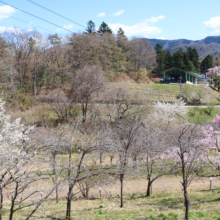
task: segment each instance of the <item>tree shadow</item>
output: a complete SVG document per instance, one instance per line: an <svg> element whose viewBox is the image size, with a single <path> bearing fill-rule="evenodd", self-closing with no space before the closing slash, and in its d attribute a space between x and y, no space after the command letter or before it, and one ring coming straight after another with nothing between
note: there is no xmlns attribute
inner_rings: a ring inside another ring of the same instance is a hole
<svg viewBox="0 0 220 220"><path fill-rule="evenodd" d="M54 217L50 215L46 217L52 220L64 220L66 218L60 218Z"/></svg>

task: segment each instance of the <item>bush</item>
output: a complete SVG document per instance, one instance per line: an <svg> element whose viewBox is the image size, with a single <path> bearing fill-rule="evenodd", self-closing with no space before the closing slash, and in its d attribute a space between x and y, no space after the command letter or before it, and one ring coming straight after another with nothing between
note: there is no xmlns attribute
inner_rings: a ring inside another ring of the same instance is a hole
<svg viewBox="0 0 220 220"><path fill-rule="evenodd" d="M12 95L7 97L6 100L6 102L10 103L12 108L18 108L23 111L30 108L31 107L35 104L35 100L31 97L23 93L19 93L19 94Z"/></svg>
<svg viewBox="0 0 220 220"><path fill-rule="evenodd" d="M203 212L199 211L198 210L197 215L200 217L204 217L205 215Z"/></svg>
<svg viewBox="0 0 220 220"><path fill-rule="evenodd" d="M156 220L156 218L152 215L151 214L149 218L152 220Z"/></svg>
<svg viewBox="0 0 220 220"><path fill-rule="evenodd" d="M174 218L177 218L178 216L178 214L173 213L169 213L169 217L170 216Z"/></svg>

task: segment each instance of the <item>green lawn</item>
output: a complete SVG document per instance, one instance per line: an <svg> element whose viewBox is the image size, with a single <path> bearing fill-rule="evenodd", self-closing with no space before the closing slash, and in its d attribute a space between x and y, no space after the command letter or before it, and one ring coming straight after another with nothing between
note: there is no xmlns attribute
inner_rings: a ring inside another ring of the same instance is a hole
<svg viewBox="0 0 220 220"><path fill-rule="evenodd" d="M123 209L119 208L120 200L118 199L85 200L72 201L72 219L92 220L114 219L121 220L125 219L128 220L132 219L136 220L141 219L141 220L148 219L153 220L176 219L183 219L184 213L183 196L181 192L177 192L173 193L167 193L155 194L148 198L145 197L139 194L134 196L128 195L125 196L124 207ZM191 202L190 215L190 219L194 220L199 219L209 220L210 219L220 220L220 189L216 190L213 192L208 190L204 191L201 190L189 191L189 197ZM66 205L65 201L61 201L57 204L53 201L47 201L38 211L33 219L64 219ZM15 213L15 219L17 220L25 218L27 211L22 211ZM7 212L5 216L7 216Z"/></svg>
<svg viewBox="0 0 220 220"><path fill-rule="evenodd" d="M129 84L121 83L111 84L114 86L120 86L125 87L134 91L136 91L140 92L140 96L146 99L162 101L177 101L179 98L180 90L180 86L178 85L172 85L152 84L139 84L133 83ZM201 100L201 103L206 103L215 102L219 103L220 101L220 95L217 91L213 90L209 87L205 86L191 86L187 85L192 91L192 93L200 92L201 89L203 96ZM183 85L182 87L183 91L186 85Z"/></svg>

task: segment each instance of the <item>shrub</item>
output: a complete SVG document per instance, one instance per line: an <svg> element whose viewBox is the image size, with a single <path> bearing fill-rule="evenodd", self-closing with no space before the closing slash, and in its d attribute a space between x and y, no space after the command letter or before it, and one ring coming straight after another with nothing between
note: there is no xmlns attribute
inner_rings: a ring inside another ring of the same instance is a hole
<svg viewBox="0 0 220 220"><path fill-rule="evenodd" d="M5 101L11 105L11 107L16 108L18 108L23 111L30 108L31 107L35 104L35 100L31 97L23 93L18 94L12 95L7 97Z"/></svg>
<svg viewBox="0 0 220 220"><path fill-rule="evenodd" d="M194 217L195 213L193 212L189 212L189 217Z"/></svg>
<svg viewBox="0 0 220 220"><path fill-rule="evenodd" d="M173 213L169 213L169 217L170 216L174 218L177 218L178 216L178 214Z"/></svg>
<svg viewBox="0 0 220 220"><path fill-rule="evenodd" d="M205 215L203 212L199 211L198 210L197 215L200 217L204 217Z"/></svg>
<svg viewBox="0 0 220 220"><path fill-rule="evenodd" d="M149 218L152 220L156 220L156 218L152 215L151 214Z"/></svg>

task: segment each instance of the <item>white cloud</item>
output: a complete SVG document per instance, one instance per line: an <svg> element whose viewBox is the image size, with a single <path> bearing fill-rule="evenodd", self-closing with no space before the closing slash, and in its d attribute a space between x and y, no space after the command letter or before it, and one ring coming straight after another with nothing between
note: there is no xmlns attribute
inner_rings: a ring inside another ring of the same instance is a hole
<svg viewBox="0 0 220 220"><path fill-rule="evenodd" d="M19 28L14 27L10 27L6 28L8 27L2 27L1 25L0 29L0 33L7 32L16 32L20 33L22 30L22 28L18 27ZM27 30L27 32L34 31L32 30Z"/></svg>
<svg viewBox="0 0 220 220"><path fill-rule="evenodd" d="M166 18L166 16L159 16L157 17L151 17L150 19L146 19L145 22L148 23L154 23L158 22L158 21Z"/></svg>
<svg viewBox="0 0 220 220"><path fill-rule="evenodd" d="M14 13L17 11L12 7L8 5L4 5L6 6L0 6L0 19L8 18L9 17Z"/></svg>
<svg viewBox="0 0 220 220"><path fill-rule="evenodd" d="M220 32L220 30L217 29L212 32L210 33L214 35L215 34L219 34Z"/></svg>
<svg viewBox="0 0 220 220"><path fill-rule="evenodd" d="M112 16L119 16L124 13L124 10L120 10L120 11L114 13Z"/></svg>
<svg viewBox="0 0 220 220"><path fill-rule="evenodd" d="M68 24L70 25L64 25L63 28L69 30L70 30L75 26L72 24ZM59 31L64 30L61 28L59 29L56 30Z"/></svg>
<svg viewBox="0 0 220 220"><path fill-rule="evenodd" d="M151 35L157 34L162 32L162 30L160 28L152 26L150 26L145 22L137 24L131 26L127 26L123 24L115 23L117 24L109 24L110 28L112 29L114 33L117 33L118 29L121 28L124 30L126 36L130 37L134 36L141 37L149 37Z"/></svg>
<svg viewBox="0 0 220 220"><path fill-rule="evenodd" d="M166 38L160 37L161 38L157 38L155 39L162 40L168 40Z"/></svg>
<svg viewBox="0 0 220 220"><path fill-rule="evenodd" d="M212 29L216 29L220 28L220 17L216 17L218 16L214 17L213 17L208 20L209 21L204 22L204 24L205 28Z"/></svg>
<svg viewBox="0 0 220 220"><path fill-rule="evenodd" d="M105 13L103 12L99 14L98 13L97 17L104 17L105 15Z"/></svg>

